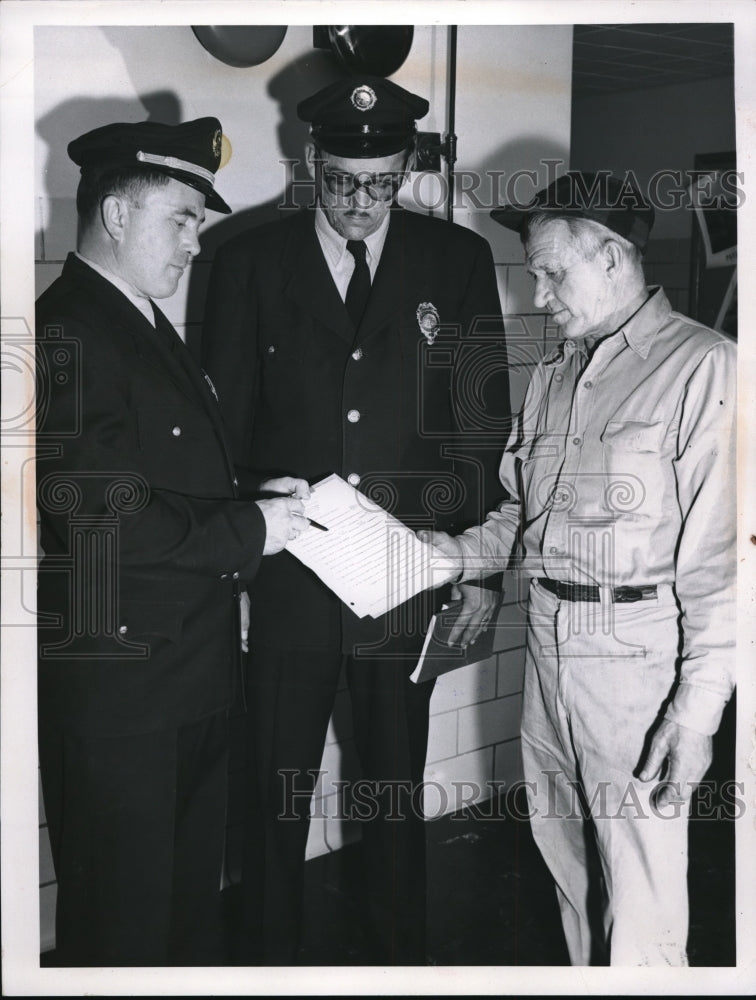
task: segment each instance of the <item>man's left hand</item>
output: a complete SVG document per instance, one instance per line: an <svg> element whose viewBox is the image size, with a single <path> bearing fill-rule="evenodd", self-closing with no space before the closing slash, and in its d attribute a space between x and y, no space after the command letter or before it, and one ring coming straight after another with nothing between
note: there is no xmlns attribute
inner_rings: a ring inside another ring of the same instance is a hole
<svg viewBox="0 0 756 1000"><path fill-rule="evenodd" d="M462 606L449 637L449 644L466 646L476 641L486 628L498 610L501 602L501 593L478 586L461 584L452 588L451 596L453 600L462 599Z"/></svg>
<svg viewBox="0 0 756 1000"><path fill-rule="evenodd" d="M289 476L267 479L259 485L259 493L274 494L280 496L293 496L301 500L309 499L311 493L309 485L307 481L303 479Z"/></svg>
<svg viewBox="0 0 756 1000"><path fill-rule="evenodd" d="M240 606L241 649L244 653L248 652L248 641L250 621L250 599L246 590L242 590L239 596Z"/></svg>
<svg viewBox="0 0 756 1000"><path fill-rule="evenodd" d="M659 776L666 760L667 766L663 784L655 800L658 807L671 803L687 802L691 796L695 785L699 783L710 766L712 758L712 738L664 718L653 734L646 760L638 776L641 781L650 781Z"/></svg>

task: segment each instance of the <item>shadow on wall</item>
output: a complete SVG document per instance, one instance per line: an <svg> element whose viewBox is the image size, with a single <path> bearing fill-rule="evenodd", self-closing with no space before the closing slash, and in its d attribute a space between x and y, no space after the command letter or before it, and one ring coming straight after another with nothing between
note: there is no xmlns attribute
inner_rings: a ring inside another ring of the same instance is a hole
<svg viewBox="0 0 756 1000"><path fill-rule="evenodd" d="M279 218L286 212L294 211L311 203L313 191L304 159L305 145L309 135L309 126L297 118L296 105L306 97L338 79L343 75L328 52L314 50L295 59L270 79L266 89L267 94L280 108L277 128L279 159L269 164L269 170L288 180L280 192L267 201L222 217L210 215L201 236L201 260L211 261L220 245L239 233ZM187 306L187 317L201 317L204 312L208 276L207 269L195 268L191 270ZM286 174L280 163L289 161L292 167ZM218 190L223 193L222 174L218 174ZM198 356L200 344L190 343L191 348ZM244 157L244 150L235 150L236 155ZM254 106L250 101L250 114L254 115Z"/></svg>
<svg viewBox="0 0 756 1000"><path fill-rule="evenodd" d="M518 234L506 229L490 218L490 210L508 204L528 204L535 194L569 169L569 149L565 146L552 142L537 134L525 134L509 140L498 147L481 162L469 165L464 161L464 142L460 141L460 155L455 182L455 206L466 207L476 214L474 228L490 242L496 262L522 264L523 260L522 248ZM455 211L455 218L463 222L463 211Z"/></svg>

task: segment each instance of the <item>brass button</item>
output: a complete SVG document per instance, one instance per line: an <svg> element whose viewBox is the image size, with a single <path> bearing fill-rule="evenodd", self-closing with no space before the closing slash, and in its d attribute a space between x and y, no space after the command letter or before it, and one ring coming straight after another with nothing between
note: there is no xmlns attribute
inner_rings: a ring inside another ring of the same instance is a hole
<svg viewBox="0 0 756 1000"><path fill-rule="evenodd" d="M363 357L363 352L361 348L357 348L352 354L351 356L353 360L358 361Z"/></svg>
<svg viewBox="0 0 756 1000"><path fill-rule="evenodd" d="M355 423L359 421L361 417L360 411L356 409L352 409L348 411L347 416L348 422Z"/></svg>
<svg viewBox="0 0 756 1000"><path fill-rule="evenodd" d="M180 426L175 426L172 428L172 432L173 436L177 437L181 435L182 431Z"/></svg>
<svg viewBox="0 0 756 1000"><path fill-rule="evenodd" d="M361 478L357 473L352 473L348 475L347 481L351 486L356 487L358 486Z"/></svg>

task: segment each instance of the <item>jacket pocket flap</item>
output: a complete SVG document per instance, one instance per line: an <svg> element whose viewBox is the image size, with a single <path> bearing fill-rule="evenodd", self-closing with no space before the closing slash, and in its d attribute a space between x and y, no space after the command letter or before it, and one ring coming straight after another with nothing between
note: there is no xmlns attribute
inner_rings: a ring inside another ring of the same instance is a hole
<svg viewBox="0 0 756 1000"><path fill-rule="evenodd" d="M180 639L183 625L184 605L179 602L155 602L126 600L121 602L118 624L119 632L129 638L147 636L162 637L176 644Z"/></svg>

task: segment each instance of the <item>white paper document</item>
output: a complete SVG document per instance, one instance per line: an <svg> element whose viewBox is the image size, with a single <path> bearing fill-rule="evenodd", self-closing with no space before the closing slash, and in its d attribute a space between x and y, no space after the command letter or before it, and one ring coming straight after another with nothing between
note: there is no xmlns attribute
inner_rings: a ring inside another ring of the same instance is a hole
<svg viewBox="0 0 756 1000"><path fill-rule="evenodd" d="M420 541L412 530L335 474L312 486L311 498L304 502L306 515L329 530L323 531L311 526L296 539L287 544L286 549L308 566L359 617L378 617L424 590L446 583L457 575L458 567L431 546Z"/></svg>

